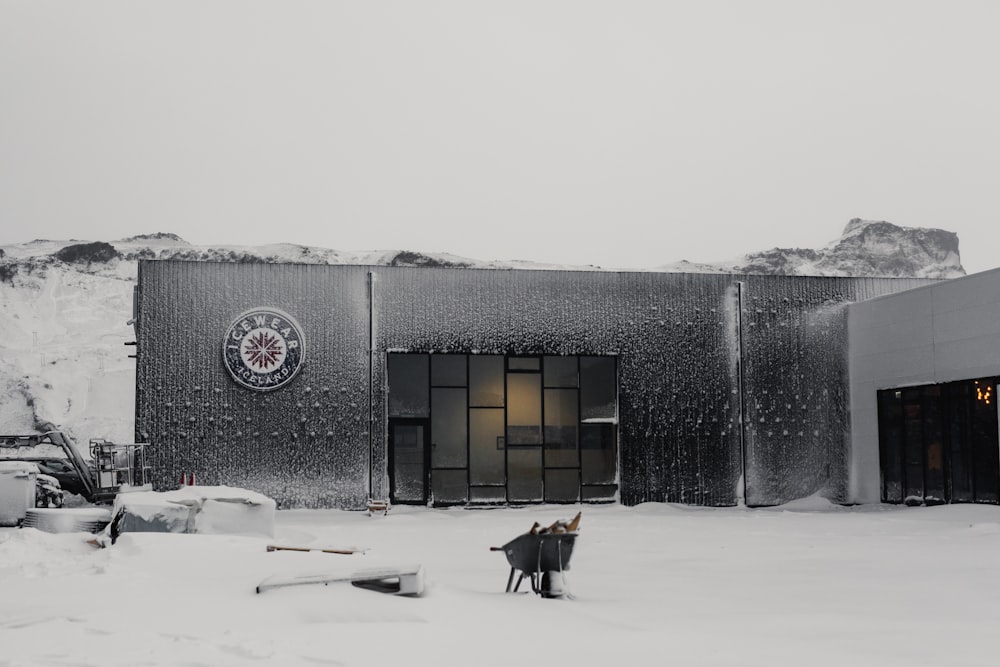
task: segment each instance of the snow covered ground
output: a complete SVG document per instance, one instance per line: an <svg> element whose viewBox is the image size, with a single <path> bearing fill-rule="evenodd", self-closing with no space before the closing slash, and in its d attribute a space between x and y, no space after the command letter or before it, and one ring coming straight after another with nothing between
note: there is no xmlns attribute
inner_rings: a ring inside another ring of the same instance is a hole
<svg viewBox="0 0 1000 667"><path fill-rule="evenodd" d="M356 512L295 510L277 512L276 537L130 533L105 550L88 546L85 533L50 534L33 529L0 528L0 665L614 665L830 665L993 665L1000 605L1000 507L960 505L925 508L870 506L843 508L813 498L774 509L700 508L655 504L637 506L548 506L486 510L436 510L396 507L385 517ZM575 599L542 599L530 593L504 594L508 568L503 554L488 551L539 523L570 517L581 509L584 516L567 580ZM255 594L255 585L272 574L333 571L415 561L425 566L427 589L421 598L403 598L339 584L281 589ZM347 556L313 552L265 551L268 543L367 548L367 553Z"/></svg>

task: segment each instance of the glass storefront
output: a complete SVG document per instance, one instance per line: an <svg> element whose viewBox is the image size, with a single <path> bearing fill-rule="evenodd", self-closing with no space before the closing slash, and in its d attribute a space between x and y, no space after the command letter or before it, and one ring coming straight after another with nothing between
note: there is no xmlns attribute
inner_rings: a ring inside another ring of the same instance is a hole
<svg viewBox="0 0 1000 667"><path fill-rule="evenodd" d="M997 503L1000 489L1000 443L998 439L998 415L996 403L997 378L982 378L941 384L878 391L878 409L882 502L917 504L934 504L950 502Z"/></svg>
<svg viewBox="0 0 1000 667"><path fill-rule="evenodd" d="M617 490L617 374L615 356L527 356L390 353L387 358L390 491L392 502L442 505L474 503L600 502L614 500Z"/></svg>

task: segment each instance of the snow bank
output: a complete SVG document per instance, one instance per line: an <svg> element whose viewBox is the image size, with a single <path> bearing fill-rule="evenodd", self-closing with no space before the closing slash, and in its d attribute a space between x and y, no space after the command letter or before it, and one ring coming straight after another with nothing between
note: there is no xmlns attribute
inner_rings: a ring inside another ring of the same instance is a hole
<svg viewBox="0 0 1000 667"><path fill-rule="evenodd" d="M113 540L124 532L154 532L253 535L274 536L275 501L261 494L252 491L224 486L185 486L180 489L164 492L143 491L120 494L116 497L112 513L115 518L108 530Z"/></svg>

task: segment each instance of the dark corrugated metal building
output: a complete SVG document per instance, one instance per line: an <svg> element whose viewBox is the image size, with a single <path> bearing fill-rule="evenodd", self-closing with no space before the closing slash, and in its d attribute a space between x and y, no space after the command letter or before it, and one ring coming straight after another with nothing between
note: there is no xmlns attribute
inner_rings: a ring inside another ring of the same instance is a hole
<svg viewBox="0 0 1000 667"><path fill-rule="evenodd" d="M142 261L136 299L137 360L136 438L151 445L157 488L175 487L182 474L195 473L199 484L223 484L256 490L275 498L281 507L363 508L369 498L433 505L596 501L663 501L705 505L773 505L820 491L835 499L847 499L850 441L848 406L846 304L927 284L921 280L637 272L501 270L334 265Z"/></svg>

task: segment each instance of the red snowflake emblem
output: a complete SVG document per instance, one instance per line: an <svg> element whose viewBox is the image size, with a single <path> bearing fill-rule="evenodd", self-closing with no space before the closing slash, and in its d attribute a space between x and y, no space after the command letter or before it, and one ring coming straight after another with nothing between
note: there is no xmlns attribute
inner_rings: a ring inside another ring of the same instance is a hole
<svg viewBox="0 0 1000 667"><path fill-rule="evenodd" d="M282 339L278 336L266 330L258 330L248 335L241 349L243 360L251 369L262 371L268 371L271 366L279 366L285 354L285 349Z"/></svg>

